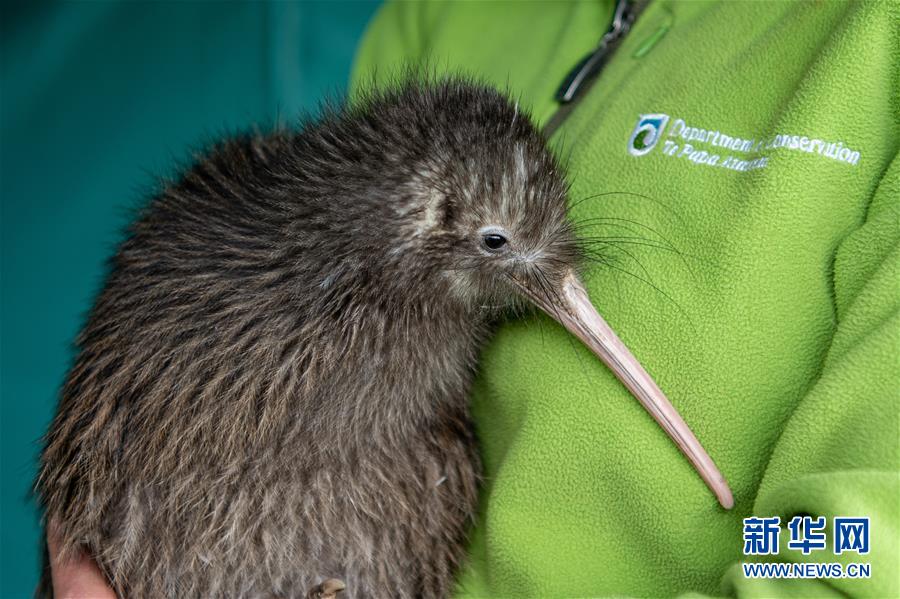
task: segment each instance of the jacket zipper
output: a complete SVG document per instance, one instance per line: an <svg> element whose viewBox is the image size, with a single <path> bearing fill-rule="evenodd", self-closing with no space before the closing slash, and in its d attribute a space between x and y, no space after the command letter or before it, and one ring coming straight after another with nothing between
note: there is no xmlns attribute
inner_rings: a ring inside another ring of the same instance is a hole
<svg viewBox="0 0 900 599"><path fill-rule="evenodd" d="M635 2L631 0L617 0L611 23L607 31L601 38L597 46L574 66L565 77L556 92L555 97L560 106L543 127L543 132L546 138L550 138L562 124L572 111L577 103L592 86L603 67L630 29L637 15L647 2Z"/></svg>

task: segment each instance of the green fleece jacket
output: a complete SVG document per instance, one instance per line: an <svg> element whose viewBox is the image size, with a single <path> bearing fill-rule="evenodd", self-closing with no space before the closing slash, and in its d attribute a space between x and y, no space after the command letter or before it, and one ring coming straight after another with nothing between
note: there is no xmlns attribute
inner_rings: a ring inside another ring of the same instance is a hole
<svg viewBox="0 0 900 599"><path fill-rule="evenodd" d="M898 3L677 2L653 0L551 142L567 164L573 191L571 213L604 258L585 273L592 300L679 409L730 482L737 502L731 512L722 509L678 450L611 373L563 329L544 316L506 323L485 350L472 401L486 470L481 506L471 539L469 563L459 577L459 597L580 596L900 596L898 434L900 331L900 160L900 44ZM470 73L508 90L544 124L557 109L553 93L572 66L595 46L611 20L612 0L578 3L389 3L376 15L358 53L355 84L424 62L441 71ZM741 562L869 563L870 579L765 580L745 578ZM744 556L744 517L781 517L780 552L775 556ZM833 553L834 516L870 517L870 553ZM826 517L827 548L808 553L789 548L787 522L796 514Z"/></svg>

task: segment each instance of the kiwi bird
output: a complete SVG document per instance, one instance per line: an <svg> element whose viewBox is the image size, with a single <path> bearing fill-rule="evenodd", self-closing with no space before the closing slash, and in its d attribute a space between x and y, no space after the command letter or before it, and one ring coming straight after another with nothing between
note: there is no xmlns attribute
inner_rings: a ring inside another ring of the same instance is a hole
<svg viewBox="0 0 900 599"><path fill-rule="evenodd" d="M476 502L480 465L466 401L480 348L503 311L520 302L534 304L560 322L601 357L671 435L726 506L732 501L724 480L672 406L591 305L577 274L581 252L567 213L567 185L563 170L526 114L501 93L480 84L454 79L402 83L349 103L296 130L238 136L214 146L176 180L164 184L130 228L77 342L78 353L62 390L58 412L48 432L36 486L48 519L58 529L61 554L87 551L121 597L292 597L345 595L353 597L441 597L450 592Z"/></svg>

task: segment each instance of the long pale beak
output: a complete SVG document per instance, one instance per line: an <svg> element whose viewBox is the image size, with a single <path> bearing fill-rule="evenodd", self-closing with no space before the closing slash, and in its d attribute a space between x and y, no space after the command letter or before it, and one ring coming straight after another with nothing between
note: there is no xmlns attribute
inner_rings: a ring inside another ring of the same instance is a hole
<svg viewBox="0 0 900 599"><path fill-rule="evenodd" d="M733 507L733 498L730 488L713 461L685 422L647 372L596 310L591 303L583 285L573 272L564 279L558 295L561 305L547 305L548 299L523 287L529 298L578 338L599 357L660 425L688 459L724 508L729 509Z"/></svg>

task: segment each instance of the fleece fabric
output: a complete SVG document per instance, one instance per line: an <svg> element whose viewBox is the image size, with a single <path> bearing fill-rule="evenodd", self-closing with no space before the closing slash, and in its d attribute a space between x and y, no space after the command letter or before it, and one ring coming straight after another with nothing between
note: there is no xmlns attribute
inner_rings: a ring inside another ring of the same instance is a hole
<svg viewBox="0 0 900 599"><path fill-rule="evenodd" d="M472 400L486 472L480 511L472 533L469 563L459 577L458 597L586 596L899 597L898 360L900 356L900 163L897 158L900 123L900 14L897 3L653 1L646 7L618 50L551 142L567 165L572 185L571 213L600 256L585 272L593 302L658 382L720 467L735 492L735 509L724 511L670 440L604 366L553 321L541 315L504 324L484 352ZM507 90L542 124L555 112L554 91L574 64L595 46L611 20L612 0L586 2L389 3L376 15L358 53L354 84L385 80L403 65L426 64L439 71L472 74ZM761 580L745 578L741 562L870 563L869 579ZM744 556L743 518L753 516L781 518L780 551L774 556ZM805 553L788 547L787 522L796 514L827 517L827 548ZM870 552L833 554L834 516L870 517Z"/></svg>

